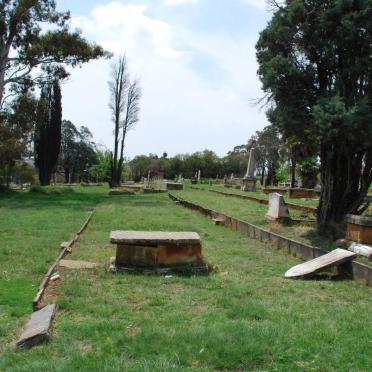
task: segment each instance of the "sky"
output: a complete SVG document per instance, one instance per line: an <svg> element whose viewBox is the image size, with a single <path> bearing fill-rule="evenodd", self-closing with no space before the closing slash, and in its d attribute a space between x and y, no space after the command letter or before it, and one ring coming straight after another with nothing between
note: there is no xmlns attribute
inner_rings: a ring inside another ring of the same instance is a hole
<svg viewBox="0 0 372 372"><path fill-rule="evenodd" d="M142 92L140 120L135 129L127 135L125 154L130 159L137 155L154 153L160 155L165 152L170 156L210 149L222 156L236 146L247 142L251 135L268 124L264 110L253 102L264 95L257 74L255 47L260 31L264 29L270 17L263 0L124 0L118 1L96 0L58 0L58 10L71 10L71 27L80 29L84 37L101 45L114 54L113 60L93 61L71 71L71 77L63 85L63 118L71 121L77 126L87 126L92 132L97 143L112 149L113 135L113 125L109 108L110 95L108 85L112 65L120 54L126 53L131 77L139 79Z"/></svg>

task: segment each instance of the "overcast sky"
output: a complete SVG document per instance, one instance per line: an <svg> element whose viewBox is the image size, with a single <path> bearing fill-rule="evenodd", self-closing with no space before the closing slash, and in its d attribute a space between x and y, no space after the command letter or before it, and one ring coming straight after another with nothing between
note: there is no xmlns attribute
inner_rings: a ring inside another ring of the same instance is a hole
<svg viewBox="0 0 372 372"><path fill-rule="evenodd" d="M140 120L135 130L129 133L127 140L126 155L131 158L139 154L155 153L159 155L165 152L172 156L178 153L188 153L210 149L223 156L236 145L243 144L256 131L267 125L265 114L259 107L252 105L252 100L262 97L257 72L257 66L254 47L260 32L266 25L270 17L263 0L125 0L117 1L95 0L58 0L59 10L72 10L72 27L81 29L85 37L100 44L117 55L126 52L131 75L140 79L143 95L141 106ZM63 87L63 100L64 118L70 120L77 126L86 125L92 130L95 141L111 148L113 125L108 107L109 99L108 81L110 77L110 66L113 61L95 61L73 71L70 79Z"/></svg>

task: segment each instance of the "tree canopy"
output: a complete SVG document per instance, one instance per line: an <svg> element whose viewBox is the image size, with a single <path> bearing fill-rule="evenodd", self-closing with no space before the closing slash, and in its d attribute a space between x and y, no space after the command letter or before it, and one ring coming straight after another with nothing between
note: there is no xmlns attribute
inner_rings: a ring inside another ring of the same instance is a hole
<svg viewBox="0 0 372 372"><path fill-rule="evenodd" d="M269 24L261 34L256 47L259 66L259 73L267 99L271 106L268 117L273 124L278 127L285 138L293 138L304 145L315 143L321 162L321 180L322 188L318 218L320 232L335 231L336 226L341 223L346 213L361 213L365 208L363 201L372 179L372 95L371 91L372 73L372 0L286 0L283 5L278 6Z"/></svg>

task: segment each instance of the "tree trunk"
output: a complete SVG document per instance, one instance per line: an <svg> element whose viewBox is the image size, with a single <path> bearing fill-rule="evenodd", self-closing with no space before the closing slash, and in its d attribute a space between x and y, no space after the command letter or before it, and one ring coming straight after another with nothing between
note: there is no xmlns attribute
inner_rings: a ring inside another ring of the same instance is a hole
<svg viewBox="0 0 372 372"><path fill-rule="evenodd" d="M297 163L295 158L293 156L291 159L291 188L295 188L296 186L296 171Z"/></svg>
<svg viewBox="0 0 372 372"><path fill-rule="evenodd" d="M319 232L324 235L330 234L334 237L343 237L343 231L342 226L345 215L349 213L359 214L364 210L360 208L367 194L372 178L372 153L361 154L354 150L349 148L346 144L340 144L322 144L321 149L321 185L322 185L317 219Z"/></svg>

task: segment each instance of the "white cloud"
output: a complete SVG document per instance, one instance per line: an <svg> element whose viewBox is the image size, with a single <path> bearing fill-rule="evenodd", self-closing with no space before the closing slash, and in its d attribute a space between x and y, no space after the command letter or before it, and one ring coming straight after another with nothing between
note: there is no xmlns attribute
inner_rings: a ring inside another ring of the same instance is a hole
<svg viewBox="0 0 372 372"><path fill-rule="evenodd" d="M165 0L165 5L171 6L175 5L190 4L195 4L199 2L199 0Z"/></svg>
<svg viewBox="0 0 372 372"><path fill-rule="evenodd" d="M170 156L179 153L192 152L209 148L222 155L238 144L244 143L255 130L261 129L266 122L265 115L249 105L249 99L260 95L259 83L255 75L256 68L253 44L246 40L231 40L190 32L184 32L170 23L149 17L145 6L125 5L119 2L112 2L105 6L96 7L89 16L73 18L73 24L82 29L84 35L116 53L127 52L129 67L133 75L140 78L143 94L141 105L141 119L135 131L130 133L127 144L127 155L169 152ZM110 61L94 61L81 69L73 71L70 82L64 85L63 93L65 118L71 120L77 125L87 125L93 132L96 140L111 147L112 139L112 130L111 115L108 108L109 94L107 83L110 75ZM207 54L210 58L224 73L224 77L212 83L189 65L197 51Z"/></svg>

